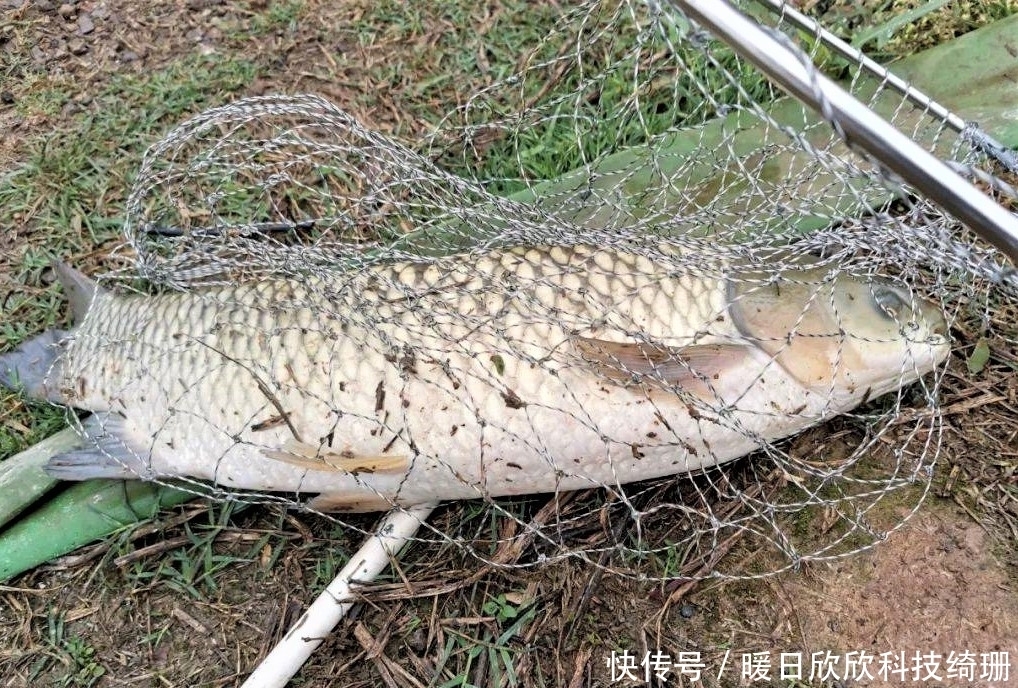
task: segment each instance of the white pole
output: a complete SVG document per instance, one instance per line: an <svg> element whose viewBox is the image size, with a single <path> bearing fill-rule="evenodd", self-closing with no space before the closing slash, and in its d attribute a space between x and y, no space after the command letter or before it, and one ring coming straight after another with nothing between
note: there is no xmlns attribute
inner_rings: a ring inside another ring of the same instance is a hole
<svg viewBox="0 0 1018 688"><path fill-rule="evenodd" d="M804 64L803 58L772 32L745 16L725 0L668 0L681 8L686 16L706 27L800 101L817 110L823 118L838 126L847 144L861 148L991 243L1018 265L1018 219L1012 214L844 90L822 75L815 66Z"/></svg>
<svg viewBox="0 0 1018 688"><path fill-rule="evenodd" d="M350 593L359 585L370 582L390 563L390 559L412 538L437 504L430 503L407 508L394 508L387 513L373 534L369 536L343 569L246 680L241 688L283 688L354 604Z"/></svg>

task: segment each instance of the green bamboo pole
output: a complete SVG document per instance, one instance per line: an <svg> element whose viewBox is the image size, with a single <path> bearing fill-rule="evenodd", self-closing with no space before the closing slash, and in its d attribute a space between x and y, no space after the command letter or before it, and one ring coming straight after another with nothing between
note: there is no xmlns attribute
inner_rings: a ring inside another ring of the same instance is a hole
<svg viewBox="0 0 1018 688"><path fill-rule="evenodd" d="M24 517L0 533L0 581L4 581L48 561L116 532L126 526L154 517L163 508L171 507L195 499L192 493L140 481L96 480L73 484L42 503Z"/></svg>
<svg viewBox="0 0 1018 688"><path fill-rule="evenodd" d="M50 457L58 453L69 450L79 444L78 434L71 428L66 428L20 453L0 463L0 528L16 517L55 485L57 481L46 474L42 469Z"/></svg>

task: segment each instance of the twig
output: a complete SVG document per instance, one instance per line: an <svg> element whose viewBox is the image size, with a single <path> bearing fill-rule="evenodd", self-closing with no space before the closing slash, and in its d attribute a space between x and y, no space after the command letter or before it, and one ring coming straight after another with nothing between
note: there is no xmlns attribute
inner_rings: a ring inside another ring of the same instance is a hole
<svg viewBox="0 0 1018 688"><path fill-rule="evenodd" d="M118 567L122 567L149 556L162 553L169 550L186 545L191 541L189 536L185 535L181 535L154 543L151 545L137 549L129 553L116 558L113 564Z"/></svg>
<svg viewBox="0 0 1018 688"><path fill-rule="evenodd" d="M529 523L525 532L517 537L514 531L518 524L517 520L508 520L508 526L512 531L504 535L497 551L480 567L468 575L445 575L440 579L416 581L411 588L404 582L378 585L372 588L371 599L375 602L441 596L469 587L497 568L517 561L526 547L532 543L541 527L545 526L561 509L573 499L577 492L557 492L534 516Z"/></svg>
<svg viewBox="0 0 1018 688"><path fill-rule="evenodd" d="M148 234L171 237L177 237L186 235L199 236L211 236L243 230L243 233L286 232L313 229L316 223L314 219L305 221L274 223L256 223L234 227L202 227L185 230L184 228L159 225L153 225L145 227L144 231Z"/></svg>
<svg viewBox="0 0 1018 688"><path fill-rule="evenodd" d="M358 586L371 581L385 568L389 561L414 535L437 504L430 503L405 509L395 508L388 512L374 533L368 538L327 588L298 620L279 644L266 656L244 684L242 688L283 688L353 605L351 593Z"/></svg>
<svg viewBox="0 0 1018 688"><path fill-rule="evenodd" d="M574 667L574 671L571 680L569 684L569 688L581 688L585 683L585 676L586 672L592 652L591 648L587 647L579 650L575 656Z"/></svg>
<svg viewBox="0 0 1018 688"><path fill-rule="evenodd" d="M386 685L392 688L400 688L400 684L396 682L397 676L404 681L404 685L408 685L414 688L426 688L417 679L384 653L384 648L389 636L388 632L383 633L382 638L375 638L361 621L354 626L354 635L362 647L368 659L372 660L375 664ZM389 622L385 625L389 628Z"/></svg>

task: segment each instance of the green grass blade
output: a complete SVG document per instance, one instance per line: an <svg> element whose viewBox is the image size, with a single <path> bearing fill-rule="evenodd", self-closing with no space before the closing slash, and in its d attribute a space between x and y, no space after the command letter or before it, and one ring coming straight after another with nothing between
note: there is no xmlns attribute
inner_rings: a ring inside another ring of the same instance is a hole
<svg viewBox="0 0 1018 688"><path fill-rule="evenodd" d="M929 0L925 4L897 15L885 22L869 30L861 32L852 40L853 47L861 48L876 38L878 48L885 46L893 37L896 32L905 26L918 21L927 15L947 5L950 0Z"/></svg>

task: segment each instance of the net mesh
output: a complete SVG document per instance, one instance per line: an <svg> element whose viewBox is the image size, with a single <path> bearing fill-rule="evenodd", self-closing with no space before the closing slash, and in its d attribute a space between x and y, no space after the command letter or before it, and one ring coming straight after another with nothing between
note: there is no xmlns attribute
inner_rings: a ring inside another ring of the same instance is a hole
<svg viewBox="0 0 1018 688"><path fill-rule="evenodd" d="M546 39L509 75L448 112L425 140L402 142L369 130L334 104L313 95L250 98L208 111L179 126L148 151L129 199L123 255L131 267L102 277L101 284L124 298L161 294L158 307L93 308L77 336L77 369L100 370L111 359L137 362L107 384L106 397L154 400L122 411L149 444L129 462L103 439L123 432L98 414L82 428L105 455L142 476L220 498L300 506L360 530L366 522L343 512L440 499L481 499L482 513L472 523L497 521L496 535L426 526L419 538L449 544L493 565L523 567L572 556L619 574L647 579L757 576L861 551L902 525L927 494L942 438L938 392L946 367L936 343L947 332L936 320L985 322L990 307L1018 297L1016 281L1001 257L932 203L884 173L882 165L845 145L836 128L781 94L756 70L670 5L615 0L563 8ZM934 153L984 181L1000 169L976 144L973 129L960 132L812 34L754 6L753 14L787 38L816 69L841 78L863 100Z"/></svg>

